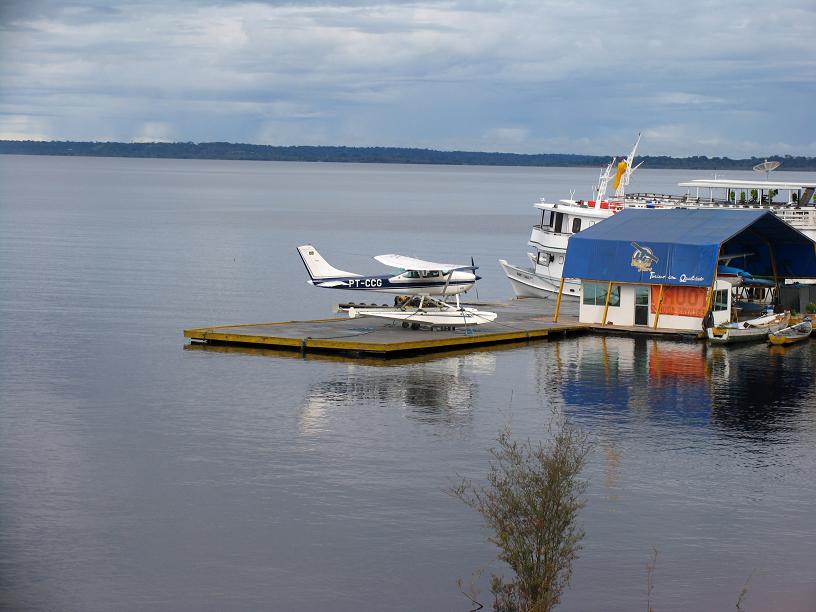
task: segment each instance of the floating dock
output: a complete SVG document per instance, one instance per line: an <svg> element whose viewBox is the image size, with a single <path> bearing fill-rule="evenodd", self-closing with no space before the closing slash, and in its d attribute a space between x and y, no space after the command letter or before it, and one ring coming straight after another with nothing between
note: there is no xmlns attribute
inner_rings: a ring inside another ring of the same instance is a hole
<svg viewBox="0 0 816 612"><path fill-rule="evenodd" d="M422 329L412 330L375 318L361 318L351 319L346 316L328 319L233 325L186 329L183 335L194 342L220 346L251 347L295 351L304 355L308 353L331 353L357 357L389 358L509 343L527 342L581 332L589 328L586 324L578 323L576 314L566 312L563 304L558 324L553 322L554 300L527 298L498 303L479 303L477 307L498 313L497 321L475 326L447 331Z"/></svg>

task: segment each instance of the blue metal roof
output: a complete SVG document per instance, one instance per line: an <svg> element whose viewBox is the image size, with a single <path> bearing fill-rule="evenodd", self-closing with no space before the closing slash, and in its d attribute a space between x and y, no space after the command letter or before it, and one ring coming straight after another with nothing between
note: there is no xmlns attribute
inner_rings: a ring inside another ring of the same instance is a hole
<svg viewBox="0 0 816 612"><path fill-rule="evenodd" d="M592 280L687 286L710 286L720 255L739 254L730 264L757 276L774 276L774 267L779 277L816 278L816 244L806 236L767 211L759 209L627 209L573 236L569 240L564 270L564 277Z"/></svg>

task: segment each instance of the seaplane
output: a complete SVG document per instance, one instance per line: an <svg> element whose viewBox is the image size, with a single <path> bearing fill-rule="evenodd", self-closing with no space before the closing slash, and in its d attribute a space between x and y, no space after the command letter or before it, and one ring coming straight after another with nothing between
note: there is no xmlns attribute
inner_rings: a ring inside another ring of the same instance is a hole
<svg viewBox="0 0 816 612"><path fill-rule="evenodd" d="M348 290L397 294L394 308L349 308L349 318L372 317L401 322L404 328L419 329L423 324L431 329L478 325L494 321L497 317L497 313L480 310L460 304L459 295L471 289L480 278L475 272L478 268L471 260L471 265L459 265L430 262L402 255L390 254L374 256L374 260L399 271L395 274L377 275L368 276L340 270L330 265L312 245L303 245L296 248L311 278L307 282L315 287ZM456 305L449 304L445 299L454 296Z"/></svg>

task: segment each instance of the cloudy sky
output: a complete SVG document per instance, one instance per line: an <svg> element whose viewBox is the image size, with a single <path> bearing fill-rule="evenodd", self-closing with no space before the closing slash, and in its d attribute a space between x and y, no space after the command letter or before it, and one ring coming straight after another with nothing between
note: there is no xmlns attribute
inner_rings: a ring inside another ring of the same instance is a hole
<svg viewBox="0 0 816 612"><path fill-rule="evenodd" d="M0 0L0 139L47 139L138 141L227 141L282 145L305 144L420 147L488 151L612 154L628 150L638 131L643 131L642 154L757 156L773 154L816 155L816 2L812 0L581 0L459 0L404 2L396 0L259 1L127 0Z"/></svg>

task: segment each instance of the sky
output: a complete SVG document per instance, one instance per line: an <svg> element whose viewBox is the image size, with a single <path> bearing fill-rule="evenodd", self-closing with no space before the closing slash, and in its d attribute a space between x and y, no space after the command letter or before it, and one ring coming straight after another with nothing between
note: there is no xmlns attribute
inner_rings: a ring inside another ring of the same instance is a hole
<svg viewBox="0 0 816 612"><path fill-rule="evenodd" d="M458 0L406 2L377 0L281 1L183 0L0 0L0 139L124 141L223 141L278 145L384 146L527 153L622 154L642 131L641 155L718 156L816 155L816 2L812 0L613 0Z"/></svg>

